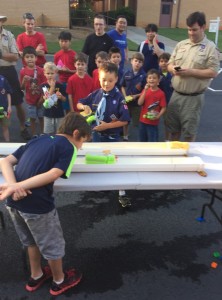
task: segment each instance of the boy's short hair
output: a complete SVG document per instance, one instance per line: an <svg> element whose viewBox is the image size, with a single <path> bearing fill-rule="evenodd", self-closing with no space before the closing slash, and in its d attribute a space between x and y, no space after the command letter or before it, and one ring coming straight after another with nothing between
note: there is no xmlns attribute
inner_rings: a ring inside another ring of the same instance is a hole
<svg viewBox="0 0 222 300"><path fill-rule="evenodd" d="M161 59L169 61L169 60L171 56L171 54L166 52L164 52L158 57L158 61L162 60Z"/></svg>
<svg viewBox="0 0 222 300"><path fill-rule="evenodd" d="M109 54L109 58L111 58L112 54L119 53L121 56L121 50L117 47L112 47L109 49L108 56Z"/></svg>
<svg viewBox="0 0 222 300"><path fill-rule="evenodd" d="M134 54L133 52L133 56L132 54L131 60L134 59L136 59L140 61L144 62L144 55L143 54L139 52L135 52Z"/></svg>
<svg viewBox="0 0 222 300"><path fill-rule="evenodd" d="M104 64L99 68L99 72L102 71L104 71L106 73L113 73L117 76L115 77L118 77L118 68L114 63L108 62Z"/></svg>
<svg viewBox="0 0 222 300"><path fill-rule="evenodd" d="M96 53L96 57L94 58L97 58L95 59L100 58L104 60L108 60L108 56L107 52L104 51L100 51Z"/></svg>
<svg viewBox="0 0 222 300"><path fill-rule="evenodd" d="M67 40L71 41L72 37L72 34L68 31L61 31L58 36L58 39L61 40Z"/></svg>
<svg viewBox="0 0 222 300"><path fill-rule="evenodd" d="M46 62L44 65L43 69L46 70L57 71L58 70L56 65L52 62Z"/></svg>
<svg viewBox="0 0 222 300"><path fill-rule="evenodd" d="M145 28L145 32L158 32L158 26L155 24L152 23L148 24Z"/></svg>
<svg viewBox="0 0 222 300"><path fill-rule="evenodd" d="M90 127L83 116L76 112L69 112L64 118L61 124L58 129L57 133L60 134L66 134L72 137L74 129L79 131L79 134L77 138L79 141L82 137L86 138L85 137L89 138L91 135L91 131Z"/></svg>
<svg viewBox="0 0 222 300"><path fill-rule="evenodd" d="M160 72L156 69L152 68L154 69L150 69L147 73L147 77L150 75L155 74L159 77L157 78L160 78Z"/></svg>
<svg viewBox="0 0 222 300"><path fill-rule="evenodd" d="M32 13L28 12L23 14L23 18L24 20L27 19L31 20L35 20L34 15L33 17Z"/></svg>
<svg viewBox="0 0 222 300"><path fill-rule="evenodd" d="M28 46L24 48L23 51L22 57L25 58L23 57L27 54L32 54L36 56L37 58L37 53L35 48L31 46Z"/></svg>
<svg viewBox="0 0 222 300"><path fill-rule="evenodd" d="M78 62L83 62L87 64L88 60L86 54L81 52L79 54L78 52L76 56L75 57L75 62L80 61Z"/></svg>

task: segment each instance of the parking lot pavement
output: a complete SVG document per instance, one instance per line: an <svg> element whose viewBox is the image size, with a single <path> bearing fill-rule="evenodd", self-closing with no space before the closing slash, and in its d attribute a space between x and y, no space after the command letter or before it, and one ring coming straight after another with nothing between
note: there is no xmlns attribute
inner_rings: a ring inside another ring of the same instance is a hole
<svg viewBox="0 0 222 300"><path fill-rule="evenodd" d="M173 191L128 191L129 196L133 199L133 205L129 210L122 209L119 205L116 192L92 192L60 193L56 194L56 201L66 241L66 255L64 259L65 268L72 267L78 267L83 273L83 282L57 299L121 300L125 299L138 300L171 300L178 299L185 300L189 299L200 300L221 300L221 287L222 265L220 261L217 269L213 269L209 266L213 260L213 252L221 250L221 226L207 210L205 223L200 223L196 221L203 203L210 199L204 191L188 190ZM0 300L56 299L49 295L50 283L46 283L38 291L31 293L25 291L24 286L29 274L23 271L23 264L21 258L21 246L10 220L1 202L0 207L4 212L6 224L6 230L0 229L1 258L0 263Z"/></svg>

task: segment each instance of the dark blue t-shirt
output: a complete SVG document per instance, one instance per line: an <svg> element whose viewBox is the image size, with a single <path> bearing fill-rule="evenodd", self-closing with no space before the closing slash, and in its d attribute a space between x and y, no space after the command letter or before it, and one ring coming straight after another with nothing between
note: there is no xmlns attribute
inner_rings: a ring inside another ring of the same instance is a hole
<svg viewBox="0 0 222 300"><path fill-rule="evenodd" d="M64 110L62 104L62 102L59 98L56 104L57 105L52 106L51 108L47 109L44 108L44 116L50 118L63 118L64 116ZM58 82L56 82L55 87L55 92L60 92L65 98L66 96L65 87L61 84ZM50 87L48 83L44 83L43 85L42 83L42 87L47 87L49 89Z"/></svg>
<svg viewBox="0 0 222 300"><path fill-rule="evenodd" d="M133 95L140 94L144 88L146 84L146 74L143 69L142 67L136 74L134 73L132 69L128 70L125 71L120 82L120 86L125 88L126 95ZM134 106L138 106L137 101L138 103L138 99L137 99L128 103L128 105Z"/></svg>
<svg viewBox="0 0 222 300"><path fill-rule="evenodd" d="M46 172L53 168L57 168L65 172L61 178L67 178L69 175L75 160L75 146L69 142L69 141L66 137L59 135L45 135L32 140L25 145L20 147L12 154L18 161L15 171L15 175L17 182L22 181L39 174L45 173ZM18 201L14 201L10 198L8 198L7 203L8 206L13 207L22 212L28 213L39 214L47 213L54 209L53 184L55 183L51 183L38 188L32 189L32 194Z"/></svg>
<svg viewBox="0 0 222 300"><path fill-rule="evenodd" d="M143 68L146 73L151 69L154 69L152 68L159 70L158 56L157 55L153 53L153 46L151 46L147 43L146 42L142 42L138 48L138 51L142 53L143 53L144 57L144 61ZM165 50L165 46L162 42L158 42L158 46L161 47L159 48Z"/></svg>

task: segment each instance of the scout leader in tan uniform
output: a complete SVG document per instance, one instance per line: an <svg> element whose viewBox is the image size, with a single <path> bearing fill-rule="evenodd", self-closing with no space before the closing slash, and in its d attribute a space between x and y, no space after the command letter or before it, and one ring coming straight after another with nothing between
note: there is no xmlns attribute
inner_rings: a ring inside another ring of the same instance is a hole
<svg viewBox="0 0 222 300"><path fill-rule="evenodd" d="M172 83L174 90L168 106L166 120L168 128L171 134L172 140L179 140L182 133L185 140L190 142L195 140L200 118L201 111L204 101L204 93L210 82L211 78L216 77L219 67L219 53L214 43L207 39L204 32L206 28L206 21L205 14L201 12L194 12L188 16L187 21L189 39L179 42L176 46L169 61L168 70L173 74Z"/></svg>
<svg viewBox="0 0 222 300"><path fill-rule="evenodd" d="M6 22L7 18L6 16L0 16L0 74L5 77L8 81L13 90L12 97L12 105L15 105L17 114L20 124L21 135L25 140L30 139L30 135L25 127L25 111L22 105L23 99L23 95L21 91L20 85L15 67L16 64L19 58L18 50L16 44L15 38L11 32L3 28L3 23Z"/></svg>

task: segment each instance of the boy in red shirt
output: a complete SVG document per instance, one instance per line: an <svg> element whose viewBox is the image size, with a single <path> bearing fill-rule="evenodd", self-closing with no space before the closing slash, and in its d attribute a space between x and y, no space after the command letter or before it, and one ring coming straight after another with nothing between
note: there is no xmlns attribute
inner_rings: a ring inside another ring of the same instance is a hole
<svg viewBox="0 0 222 300"><path fill-rule="evenodd" d="M21 89L25 89L25 99L27 104L27 108L28 118L30 118L31 131L33 137L37 137L36 119L40 120L39 121L40 129L40 134L44 133L43 132L43 125L44 127L43 118L42 96L41 84L46 80L42 68L36 66L37 56L36 50L31 46L23 48L23 58L25 62L26 66L20 70L20 79Z"/></svg>
<svg viewBox="0 0 222 300"><path fill-rule="evenodd" d="M145 87L138 100L138 105L142 106L140 115L139 134L139 140L142 142L158 142L158 128L159 120L166 110L166 101L164 92L158 87L160 79L160 73L155 69L151 69L147 74L147 83Z"/></svg>
<svg viewBox="0 0 222 300"><path fill-rule="evenodd" d="M37 59L36 64L38 66L43 67L44 63L46 62L45 55L47 52L47 47L45 37L42 33L36 31L35 28L35 20L34 16L30 13L25 13L23 16L24 22L25 32L18 35L16 40L19 51L19 53L23 58L23 52L24 48L28 46L32 46L36 51L37 55ZM25 65L24 58L23 60L23 64Z"/></svg>
<svg viewBox="0 0 222 300"><path fill-rule="evenodd" d="M97 66L97 69L93 70L92 76L93 82L93 91L101 88L100 82L99 81L99 77L98 70L104 63L108 61L108 56L107 52L103 51L101 51L97 53L96 56L95 62Z"/></svg>
<svg viewBox="0 0 222 300"><path fill-rule="evenodd" d="M75 61L76 73L69 78L66 90L66 92L68 95L69 100L70 110L78 112L77 106L78 100L84 98L90 94L92 92L93 88L93 82L91 77L86 73L87 65L87 58L85 54L84 53L80 53L76 55Z"/></svg>
<svg viewBox="0 0 222 300"><path fill-rule="evenodd" d="M54 62L58 69L59 81L64 87L64 89L66 89L67 83L69 78L75 73L76 69L74 65L75 61L76 52L70 48L71 46L71 40L72 36L70 32L66 31L61 31L58 37L60 48L62 49L55 53L54 58ZM64 110L65 110L67 114L70 110L69 105L68 94L67 96L67 100L61 104L63 104L63 106Z"/></svg>

